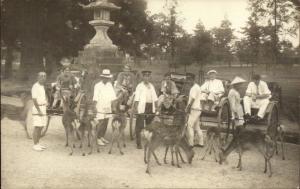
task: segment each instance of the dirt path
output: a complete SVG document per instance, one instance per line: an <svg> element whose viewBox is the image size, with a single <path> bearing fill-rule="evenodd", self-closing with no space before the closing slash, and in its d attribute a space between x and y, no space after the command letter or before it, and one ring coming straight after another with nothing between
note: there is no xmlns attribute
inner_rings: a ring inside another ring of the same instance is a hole
<svg viewBox="0 0 300 189"><path fill-rule="evenodd" d="M246 152L243 161L244 170L240 172L233 168L237 162L237 154L235 153L229 156L227 165L219 165L213 161L211 156L207 157L205 161L199 160L203 149L196 149L196 155L192 165L184 165L181 169L173 167L170 164L159 166L153 163L152 176L145 174L145 165L143 162L143 150L139 150L135 149L134 142L129 141L127 131L127 147L124 151L125 155L121 156L115 147L112 155L107 154L108 147L101 148L101 152L84 157L80 155L78 148L73 156L68 156L69 149L64 146L65 142L64 131L59 117L53 117L49 130L46 136L42 141L48 147L46 151L42 152L36 152L32 150L32 141L25 138L24 130L19 123L5 118L1 122L1 152L2 156L1 163L1 172L2 188L8 189L13 188L96 188L170 188L174 187L179 188L254 188L260 187L275 188L296 188L299 184L299 146L290 144L287 145L287 158L284 162L279 155L272 159L274 173L272 178L268 178L263 172L264 160L256 151ZM159 154L161 161L164 154L161 148ZM107 137L110 138L110 130Z"/></svg>

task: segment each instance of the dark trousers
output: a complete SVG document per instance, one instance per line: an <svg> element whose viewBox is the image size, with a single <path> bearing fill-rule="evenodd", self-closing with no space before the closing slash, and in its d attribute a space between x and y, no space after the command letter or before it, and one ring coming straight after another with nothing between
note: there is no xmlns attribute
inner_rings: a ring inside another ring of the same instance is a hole
<svg viewBox="0 0 300 189"><path fill-rule="evenodd" d="M102 136L103 138L106 132L109 119L107 118L105 119L99 120L97 127L97 133L98 131L97 136L97 137L99 140Z"/></svg>
<svg viewBox="0 0 300 189"><path fill-rule="evenodd" d="M141 132L144 127L144 120L146 123L146 125L150 124L154 118L154 116L153 111L152 113L153 105L152 103L146 103L145 110L144 114L153 114L153 115L148 115L138 114L136 120L136 126L135 130L136 134L136 142L139 147L141 144Z"/></svg>

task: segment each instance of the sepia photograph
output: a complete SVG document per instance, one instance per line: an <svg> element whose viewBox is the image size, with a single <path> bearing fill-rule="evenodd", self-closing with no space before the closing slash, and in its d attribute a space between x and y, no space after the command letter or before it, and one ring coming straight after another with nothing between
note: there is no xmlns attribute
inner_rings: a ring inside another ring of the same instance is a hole
<svg viewBox="0 0 300 189"><path fill-rule="evenodd" d="M0 0L1 10L0 22L1 30L1 189L79 189L124 188L258 188L300 189L300 0Z"/></svg>

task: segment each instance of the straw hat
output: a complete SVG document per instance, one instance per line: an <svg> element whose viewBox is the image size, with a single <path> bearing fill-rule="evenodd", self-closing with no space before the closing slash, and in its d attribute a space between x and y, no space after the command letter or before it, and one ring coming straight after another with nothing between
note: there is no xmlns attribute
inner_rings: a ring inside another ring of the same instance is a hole
<svg viewBox="0 0 300 189"><path fill-rule="evenodd" d="M238 77L235 77L232 81L230 85L232 85L246 82L246 80L242 79L243 78L236 76Z"/></svg>
<svg viewBox="0 0 300 189"><path fill-rule="evenodd" d="M113 76L110 72L110 70L108 69L103 69L102 74L99 76L107 78L112 78Z"/></svg>
<svg viewBox="0 0 300 189"><path fill-rule="evenodd" d="M207 72L207 76L208 75L212 73L218 74L217 73L217 71L215 70L211 70Z"/></svg>

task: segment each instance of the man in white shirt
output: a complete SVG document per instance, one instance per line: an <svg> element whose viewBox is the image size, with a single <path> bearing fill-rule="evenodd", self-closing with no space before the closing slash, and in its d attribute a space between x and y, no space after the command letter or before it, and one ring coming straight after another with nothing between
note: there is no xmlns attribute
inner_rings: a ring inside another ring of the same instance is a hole
<svg viewBox="0 0 300 189"><path fill-rule="evenodd" d="M228 94L228 98L230 105L231 112L232 114L232 118L235 122L235 126L240 126L244 124L244 115L243 108L241 104L241 101L240 92L244 83L246 82L245 80L239 77L235 77L231 83L232 84L230 84L232 88L230 89Z"/></svg>
<svg viewBox="0 0 300 189"><path fill-rule="evenodd" d="M47 100L44 85L46 81L46 73L44 72L39 72L38 75L38 80L33 86L31 91L33 103L32 112L32 119L34 128L33 135L33 140L34 144L33 149L36 151L43 151L46 147L40 144L39 143L41 136L42 129L46 126L47 122L46 107L47 109Z"/></svg>
<svg viewBox="0 0 300 189"><path fill-rule="evenodd" d="M262 81L260 75L254 75L252 79L253 79L253 81L249 83L246 92L244 99L244 104L245 116L246 120L251 118L251 108L257 108L259 109L257 115L256 114L254 118L257 122L263 119L268 105L269 104L269 100L271 97L271 91L270 91L266 82Z"/></svg>
<svg viewBox="0 0 300 189"><path fill-rule="evenodd" d="M188 130L187 136L189 144L192 147L203 147L203 134L201 128L200 130L200 125L199 118L201 114L200 100L201 90L200 86L195 82L195 76L193 76L192 75L191 80L193 80L194 84L190 90L188 104L186 110L186 111L189 115L188 116L188 121L187 132ZM194 145L194 131L195 131L198 137L198 143Z"/></svg>
<svg viewBox="0 0 300 189"><path fill-rule="evenodd" d="M207 74L209 78L201 87L201 98L200 96L201 104L201 108L204 109L204 104L207 102L209 106L207 110L211 110L213 105L217 104L220 100L220 98L224 93L225 92L223 84L221 80L217 79L216 80L217 72L216 70L211 70L207 72Z"/></svg>
<svg viewBox="0 0 300 189"><path fill-rule="evenodd" d="M144 127L144 121L147 125L151 123L154 117L154 113L156 112L157 108L157 101L158 99L154 86L149 82L151 74L151 71L142 71L143 79L143 81L138 84L136 88L134 102L134 109L137 110L136 127L135 132L136 130L136 139L137 147L138 149L142 149L141 140L141 132Z"/></svg>
<svg viewBox="0 0 300 189"><path fill-rule="evenodd" d="M116 95L113 87L111 81L112 76L109 69L105 69L101 72L103 73L99 76L101 77L101 81L97 83L94 87L94 91L93 100L97 111L96 118L98 121L98 123L96 127L97 133L97 141L98 145L105 146L103 145L108 144L108 142L104 137L104 136L106 132L109 119L110 118L112 117L112 101L116 100Z"/></svg>

